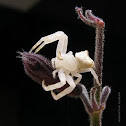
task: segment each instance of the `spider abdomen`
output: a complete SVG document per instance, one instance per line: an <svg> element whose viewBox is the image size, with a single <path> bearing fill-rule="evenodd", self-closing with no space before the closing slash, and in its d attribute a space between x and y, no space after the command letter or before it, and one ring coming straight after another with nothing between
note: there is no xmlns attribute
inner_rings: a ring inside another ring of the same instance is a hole
<svg viewBox="0 0 126 126"><path fill-rule="evenodd" d="M77 70L78 63L75 57L73 56L75 55L69 54L62 54L61 58L59 59L60 58L56 58L55 63L55 67L57 68L61 68L68 71L69 72L73 72Z"/></svg>

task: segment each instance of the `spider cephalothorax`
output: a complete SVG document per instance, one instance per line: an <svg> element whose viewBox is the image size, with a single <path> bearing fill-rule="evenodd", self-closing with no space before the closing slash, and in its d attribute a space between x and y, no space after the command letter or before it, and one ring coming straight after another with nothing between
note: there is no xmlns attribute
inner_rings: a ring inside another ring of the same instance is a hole
<svg viewBox="0 0 126 126"><path fill-rule="evenodd" d="M51 60L53 68L56 69L52 72L53 78L55 78L57 73L60 81L60 82L46 86L45 84L45 80L42 80L42 85L43 89L47 91L51 91L51 93L54 99L57 100L66 95L72 92L76 86L81 80L82 79L82 75L79 73L91 72L91 73L94 77L96 80L97 84L99 84L98 78L94 70L95 66L94 65L94 61L90 58L87 50L76 53L74 57L72 50L67 53L65 52L67 51L68 39L67 35L63 32L61 31L59 31L52 34L41 38L32 48L29 52L31 53L34 49L36 49L34 53L36 53L40 51L45 45L56 41L59 40L58 43L56 51L56 57ZM67 82L69 85L70 86L57 94L55 94L53 90L63 87ZM76 81L75 79L74 81L74 77L77 77Z"/></svg>

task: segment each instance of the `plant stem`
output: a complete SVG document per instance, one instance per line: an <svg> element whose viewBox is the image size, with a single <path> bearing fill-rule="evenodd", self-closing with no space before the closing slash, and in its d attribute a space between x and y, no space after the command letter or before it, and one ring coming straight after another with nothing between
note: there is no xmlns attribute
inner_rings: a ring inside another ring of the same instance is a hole
<svg viewBox="0 0 126 126"><path fill-rule="evenodd" d="M96 72L100 83L102 84L102 76L103 62L103 57L104 43L104 27L98 27L100 26L96 27L96 33L95 48L94 60L95 66L95 70Z"/></svg>
<svg viewBox="0 0 126 126"><path fill-rule="evenodd" d="M96 100L98 103L99 105L100 103L101 94L102 84L102 76L103 62L103 57L104 43L104 27L101 27L97 26L96 29L96 33L95 48L94 60L95 66L95 70L97 74L99 81L101 85L100 85L98 88L96 83L94 80L94 86L97 87L96 96Z"/></svg>
<svg viewBox="0 0 126 126"><path fill-rule="evenodd" d="M96 27L96 32L95 47L95 52L94 56L95 70L97 75L100 83L101 85L99 86L98 87L96 81L94 81L94 87L96 87L97 88L95 96L96 100L98 105L100 106L101 102L101 97L102 83L102 77L103 63L103 59L104 43L104 24L101 28L101 24L100 27L98 24ZM92 114L91 113L90 120L90 126L102 126L101 120L102 120L101 116L102 110L98 111L100 112L96 112Z"/></svg>
<svg viewBox="0 0 126 126"><path fill-rule="evenodd" d="M82 8L80 8L76 7L75 9L78 14L79 18L86 24L95 28L96 30L95 48L94 61L95 67L95 71L97 75L99 80L100 86L97 84L95 80L94 81L94 87L91 91L90 93L91 97L90 100L92 101L90 101L92 105L92 108L93 112L89 113L90 121L90 126L102 126L101 121L101 117L102 109L100 109L101 102L101 98L102 82L102 75L103 63L103 59L104 43L104 28L105 24L103 20L99 18L94 15L93 15L91 10L86 10L85 13L85 17L83 14ZM96 92L93 91L97 90L96 91ZM96 90L93 90L94 89Z"/></svg>
<svg viewBox="0 0 126 126"><path fill-rule="evenodd" d="M101 126L101 114L102 116L101 112L97 112L90 115L90 126Z"/></svg>

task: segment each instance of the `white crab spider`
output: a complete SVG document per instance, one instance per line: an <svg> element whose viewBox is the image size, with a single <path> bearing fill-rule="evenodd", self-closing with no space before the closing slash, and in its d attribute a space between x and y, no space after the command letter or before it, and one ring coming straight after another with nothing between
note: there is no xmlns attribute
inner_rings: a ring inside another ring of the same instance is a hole
<svg viewBox="0 0 126 126"><path fill-rule="evenodd" d="M45 45L53 42L58 40L58 43L56 51L56 57L51 60L53 68L55 69L52 74L55 79L56 73L58 73L58 75L60 82L47 86L43 83L45 83L45 80L42 81L42 85L43 89L47 91L51 91L51 94L54 99L57 100L68 94L73 91L77 84L81 81L82 77L83 76L79 73L91 72L91 73L94 77L98 85L99 83L99 81L97 76L94 70L94 61L89 57L87 49L86 51L82 51L78 53L74 54L76 55L74 56L72 51L71 51L67 53L66 54L68 42L68 36L63 32L61 30L50 35L43 37L33 46L29 52L31 53L34 49L36 49L34 53L36 53L40 51ZM54 93L53 90L63 87L66 83L66 81L69 85L69 87L68 87L64 90L61 92L57 94ZM75 79L74 81L74 77L77 77L76 81Z"/></svg>

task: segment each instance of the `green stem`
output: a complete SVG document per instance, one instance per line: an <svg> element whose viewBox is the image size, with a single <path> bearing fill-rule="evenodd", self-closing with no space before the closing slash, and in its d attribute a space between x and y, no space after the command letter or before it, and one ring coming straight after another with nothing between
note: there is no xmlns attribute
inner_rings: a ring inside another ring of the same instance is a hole
<svg viewBox="0 0 126 126"><path fill-rule="evenodd" d="M101 114L102 116L101 112L97 112L90 115L90 126L102 126L101 123Z"/></svg>

